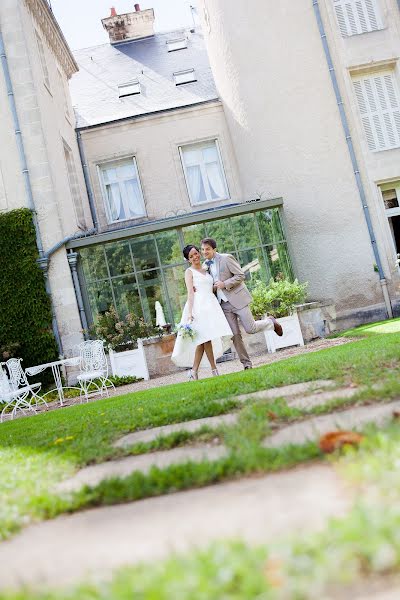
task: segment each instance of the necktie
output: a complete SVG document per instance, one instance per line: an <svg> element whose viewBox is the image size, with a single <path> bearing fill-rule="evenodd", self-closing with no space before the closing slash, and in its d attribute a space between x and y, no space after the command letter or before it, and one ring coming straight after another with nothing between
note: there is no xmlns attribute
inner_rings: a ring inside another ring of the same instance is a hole
<svg viewBox="0 0 400 600"><path fill-rule="evenodd" d="M214 261L213 259L209 259L205 261L208 267L210 267L213 263L214 265Z"/></svg>

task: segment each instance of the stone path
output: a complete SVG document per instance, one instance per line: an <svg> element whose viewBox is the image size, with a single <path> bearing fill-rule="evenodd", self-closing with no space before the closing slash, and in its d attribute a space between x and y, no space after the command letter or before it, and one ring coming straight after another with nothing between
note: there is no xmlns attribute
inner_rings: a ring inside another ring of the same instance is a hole
<svg viewBox="0 0 400 600"><path fill-rule="evenodd" d="M324 391L322 390L317 393L301 397L297 397L293 399L289 399L287 403L291 407L303 410L309 410L317 406L323 405L334 400L343 399L349 399L353 397L365 388L349 387L346 388L340 388L330 391Z"/></svg>
<svg viewBox="0 0 400 600"><path fill-rule="evenodd" d="M179 447L168 450L155 452L134 456L129 456L124 458L86 467L80 470L71 478L63 481L57 486L56 491L61 492L70 492L79 490L84 485L95 486L103 480L115 477L126 477L135 471L139 471L143 473L148 473L153 466L163 468L175 464L183 464L189 461L200 462L204 460L217 460L227 454L227 449L221 445L204 445L195 447Z"/></svg>
<svg viewBox="0 0 400 600"><path fill-rule="evenodd" d="M114 447L128 447L141 442L150 442L155 440L159 437L182 431L187 432L195 432L206 426L215 428L221 425L232 425L236 423L239 415L238 413L228 413L228 414L204 418L168 425L145 430L137 431L126 435L115 442Z"/></svg>
<svg viewBox="0 0 400 600"><path fill-rule="evenodd" d="M394 411L400 411L400 399L389 403L356 407L341 411L334 412L326 415L314 417L285 427L265 439L263 445L266 447L278 447L289 444L303 444L308 441L316 440L322 435L328 432L338 429L344 430L361 428L366 425L372 423L380 426L391 419Z"/></svg>
<svg viewBox="0 0 400 600"><path fill-rule="evenodd" d="M92 575L105 576L115 567L163 558L176 551L181 552L205 546L218 539L240 538L249 543L275 543L284 536L303 531L309 532L321 529L329 517L343 515L349 507L350 501L335 473L329 466L316 464L289 471L236 481L144 500L128 504L94 509L28 527L12 539L0 544L1 588L34 584L64 585Z"/></svg>
<svg viewBox="0 0 400 600"><path fill-rule="evenodd" d="M336 385L334 381L326 380L313 380L315 381L303 382L289 385L275 388L268 389L237 396L233 399L243 402L250 400L271 400L282 397L286 399L314 392L322 391L326 388Z"/></svg>

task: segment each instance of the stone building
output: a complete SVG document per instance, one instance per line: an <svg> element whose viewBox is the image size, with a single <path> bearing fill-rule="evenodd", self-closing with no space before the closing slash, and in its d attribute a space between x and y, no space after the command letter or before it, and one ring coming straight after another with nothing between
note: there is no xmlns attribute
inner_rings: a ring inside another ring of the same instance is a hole
<svg viewBox="0 0 400 600"><path fill-rule="evenodd" d="M399 309L397 254L400 250L400 117L398 68L400 12L395 0L252 1L250 9L237 0L198 0L203 31L196 27L155 34L153 10L135 5L128 14L119 14L115 8L102 20L110 42L71 53L45 0L3 0L0 6L0 23L27 161L32 194L25 195L26 170L20 159L5 75L0 81L1 132L7 143L0 148L0 210L26 205L36 208L42 245L41 263L49 266L49 281L63 353L69 353L82 338L82 330L112 304L121 316L132 310L155 322L155 302L160 301L168 321L176 323L185 300L182 249L187 242L198 242L206 235L217 238L221 252L232 252L244 267L249 286L278 275L310 282L310 299L321 302L328 331L387 316Z"/></svg>

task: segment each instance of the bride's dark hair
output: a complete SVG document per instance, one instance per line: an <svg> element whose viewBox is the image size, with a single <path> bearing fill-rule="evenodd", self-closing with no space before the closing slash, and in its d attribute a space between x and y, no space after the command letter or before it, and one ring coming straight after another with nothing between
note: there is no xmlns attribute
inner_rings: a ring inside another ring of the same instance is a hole
<svg viewBox="0 0 400 600"><path fill-rule="evenodd" d="M186 260L190 259L189 258L190 251L194 248L199 252L200 252L199 248L197 246L190 244L183 248L183 255Z"/></svg>

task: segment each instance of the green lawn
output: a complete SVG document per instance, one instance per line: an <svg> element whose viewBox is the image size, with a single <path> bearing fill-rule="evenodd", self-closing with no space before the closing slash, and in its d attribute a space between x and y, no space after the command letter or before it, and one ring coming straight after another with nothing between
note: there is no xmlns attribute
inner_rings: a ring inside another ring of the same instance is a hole
<svg viewBox="0 0 400 600"><path fill-rule="evenodd" d="M78 510L84 507L128 501L181 489L203 485L253 472L262 472L283 468L320 455L316 445L269 450L261 448L259 443L268 431L269 425L265 402L251 403L243 409L238 424L230 428L220 428L218 435L231 450L228 457L214 462L192 463L160 469L154 468L147 476L136 472L122 480L108 480L93 488L86 488L76 494L61 497L50 491L55 483L71 475L80 467L135 452L185 443L189 438L207 439L207 430L194 435L175 434L154 444L126 450L112 448L112 442L129 431L229 412L236 406L234 396L247 392L298 382L323 378L334 379L339 383L351 381L369 386L378 382L384 384L381 390L361 393L358 402L372 396L383 400L397 396L400 391L399 374L400 332L367 336L342 346L295 357L256 369L201 381L158 388L7 422L0 426L0 479L2 483L2 496L0 504L0 534L4 539L30 521L51 518L60 513ZM281 399L267 406L284 421L299 418L301 412L288 408Z"/></svg>

